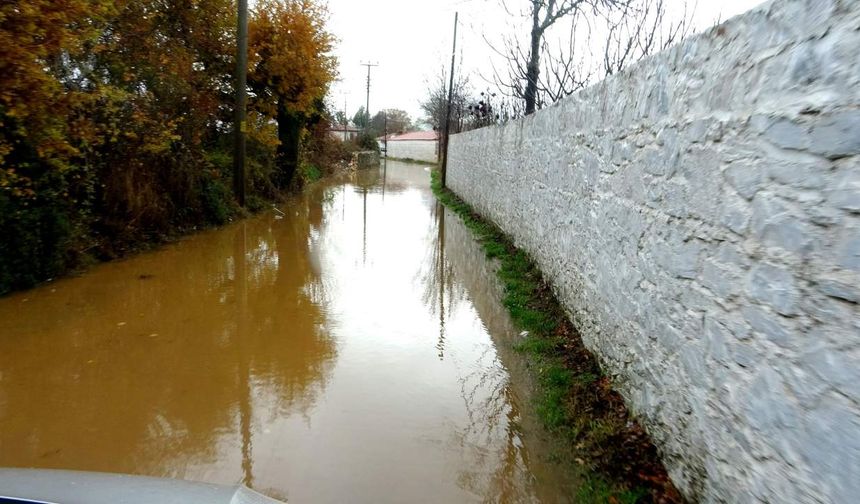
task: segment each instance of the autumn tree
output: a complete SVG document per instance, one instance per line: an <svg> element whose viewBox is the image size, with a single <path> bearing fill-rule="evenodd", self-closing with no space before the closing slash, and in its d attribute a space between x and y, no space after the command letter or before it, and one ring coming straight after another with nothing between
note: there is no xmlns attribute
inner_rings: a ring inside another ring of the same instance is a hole
<svg viewBox="0 0 860 504"><path fill-rule="evenodd" d="M61 272L67 262L67 250L75 238L75 223L85 217L86 209L74 203L77 192L85 193L91 190L87 171L81 164L81 144L92 132L91 124L82 117L87 99L87 91L68 85L70 73L64 66L68 59L81 57L99 36L101 23L113 11L112 2L96 0L70 0L59 3L49 0L3 2L0 6L0 237L0 294L12 287L24 287Z"/></svg>
<svg viewBox="0 0 860 504"><path fill-rule="evenodd" d="M226 221L235 207L227 183L230 172L236 13L233 0L179 1L149 0L8 0L0 4L0 237L0 293L60 274L86 255L112 258L142 241L154 241L177 230ZM280 187L289 185L296 167L302 127L309 122L324 132L322 100L334 72L330 35L325 30L325 7L312 0L267 0L257 4L252 27L251 87L254 107L249 111L248 156L252 187L258 194L274 195L273 172Z"/></svg>
<svg viewBox="0 0 860 504"><path fill-rule="evenodd" d="M314 0L264 0L257 4L249 24L249 84L253 93L252 102L254 107L262 113L276 120L278 128L277 166L276 185L287 188L292 182L298 166L300 135L317 102L325 95L335 75L336 60L331 54L334 38L326 29L327 10L324 4Z"/></svg>
<svg viewBox="0 0 860 504"><path fill-rule="evenodd" d="M234 48L235 11L230 0L211 0L204 2L165 2L158 0L15 0L0 5L0 236L0 293L60 274L87 255L114 257L141 240L153 240L177 228L225 221L231 208L230 195L221 182L210 157L229 110L230 79Z"/></svg>
<svg viewBox="0 0 860 504"><path fill-rule="evenodd" d="M101 231L110 235L125 232L129 227L146 232L156 232L177 221L205 212L213 185L221 185L220 174L208 168L207 147L219 133L219 119L226 119L233 53L233 10L230 0L212 0L205 2L164 2L157 0L121 1L121 8L107 22L90 58L78 63L80 75L86 75L96 92L92 116L98 130L89 152L100 182L96 201Z"/></svg>
<svg viewBox="0 0 860 504"><path fill-rule="evenodd" d="M94 0L70 0L59 5L50 0L39 0L28 2L4 2L0 7L0 127L0 186L7 188L14 187L16 195L27 192L26 186L33 182L26 170L41 164L62 168L76 152L65 116L77 103L80 94L64 86L63 76L69 74L63 70L63 60L80 56L98 38L101 20L112 11L111 2Z"/></svg>

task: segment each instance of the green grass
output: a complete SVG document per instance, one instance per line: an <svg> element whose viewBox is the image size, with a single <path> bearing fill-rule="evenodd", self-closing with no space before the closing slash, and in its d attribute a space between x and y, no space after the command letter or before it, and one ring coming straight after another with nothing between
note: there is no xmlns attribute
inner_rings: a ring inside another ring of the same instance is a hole
<svg viewBox="0 0 860 504"><path fill-rule="evenodd" d="M388 156L382 158L389 160L408 163L426 165L435 166L438 164L437 162L421 160L410 158L403 158Z"/></svg>
<svg viewBox="0 0 860 504"><path fill-rule="evenodd" d="M539 380L542 386L542 395L536 409L544 423L550 427L559 427L565 418L564 398L569 390L570 374L555 358L560 342L553 334L563 314L558 306L548 308L538 294L542 280L542 276L526 253L515 248L497 227L477 216L468 205L448 190L442 190L437 171L431 172L431 186L440 201L459 215L467 227L472 231L488 258L500 260L498 275L504 286L503 302L518 328L529 332L529 336L516 348L538 358Z"/></svg>
<svg viewBox="0 0 860 504"><path fill-rule="evenodd" d="M315 165L310 163L302 163L300 169L301 177L305 183L312 183L322 179L323 173L321 169Z"/></svg>
<svg viewBox="0 0 860 504"><path fill-rule="evenodd" d="M617 393L610 391L596 360L584 347L581 340L531 258L516 247L495 225L476 214L471 207L449 190L442 188L437 169L431 173L431 186L438 199L459 216L481 245L487 257L499 261L498 275L504 287L503 303L519 329L527 331L529 335L514 347L527 357L536 374L538 388L534 402L535 411L546 428L566 440L568 447L577 447L574 461L585 474L577 495L579 503L624 503L653 502L656 496L669 497L668 502L680 501L653 450L631 450L632 459L620 462L627 470L616 469L617 460L625 457L613 452L615 445L631 438L631 422ZM650 469L665 478L667 488L645 488L628 475L636 465ZM635 460L643 453L643 461Z"/></svg>
<svg viewBox="0 0 860 504"><path fill-rule="evenodd" d="M636 504L647 498L647 492L641 488L633 490L624 489L610 483L603 478L591 476L585 479L578 489L576 502L581 503L601 503L624 504Z"/></svg>

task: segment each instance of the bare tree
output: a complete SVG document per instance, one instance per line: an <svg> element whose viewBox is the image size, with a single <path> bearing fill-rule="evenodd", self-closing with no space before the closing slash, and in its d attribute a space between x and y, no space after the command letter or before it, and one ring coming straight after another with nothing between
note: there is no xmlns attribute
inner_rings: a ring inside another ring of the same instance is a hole
<svg viewBox="0 0 860 504"><path fill-rule="evenodd" d="M543 44L543 78L538 80L538 96L539 108L554 102L587 86L592 79L593 71L587 67L585 57L580 57L576 47L576 41L580 31L590 32L590 26L585 16L573 16L570 23L570 29L564 44L561 38L554 47L545 40Z"/></svg>
<svg viewBox="0 0 860 504"><path fill-rule="evenodd" d="M504 67L502 73L494 64L492 81L502 94L510 98L522 100L525 107L509 107L528 111L531 104L531 111L541 108L585 87L590 80L592 72L585 64L587 58L580 56L577 50L577 41L583 38L581 32L590 32L589 18L581 13L570 14L570 26L566 36L550 41L542 37L537 53L523 49L524 44L514 35L509 35L502 40L500 49L487 40L487 42L504 61ZM537 65L537 71L530 70L533 65Z"/></svg>
<svg viewBox="0 0 860 504"><path fill-rule="evenodd" d="M531 27L526 48L523 40L513 35L503 38L500 47L487 40L492 49L503 58L505 67L501 73L494 65L492 81L504 96L523 101L525 114L529 114L583 88L596 80L614 73L648 55L664 49L686 35L689 29L692 10L688 10L685 3L683 17L676 19L668 19L664 0L530 0L528 11L520 14L529 16ZM546 36L549 29L562 19L569 21L569 28L566 33L555 36L551 40Z"/></svg>
<svg viewBox="0 0 860 504"><path fill-rule="evenodd" d="M544 43L546 31L557 22L566 16L579 14L584 8L611 7L622 2L624 0L530 0L529 7L529 13L531 20L531 30L529 36L530 44L525 69L525 88L523 94L526 115L533 113L536 107L540 69L541 49L546 48Z"/></svg>
<svg viewBox="0 0 860 504"><path fill-rule="evenodd" d="M424 119L433 129L441 132L445 121L448 94L447 90L448 82L447 71L442 67L440 71L427 82L427 92L425 98L420 104L421 108L425 115ZM468 112L470 88L468 75L455 75L450 130L452 134L462 131L468 118Z"/></svg>
<svg viewBox="0 0 860 504"><path fill-rule="evenodd" d="M603 76L611 75L649 55L663 50L686 36L690 28L691 16L695 6L689 11L685 2L682 17L672 20L667 20L664 0L629 0L622 8L606 14L607 33L603 59Z"/></svg>

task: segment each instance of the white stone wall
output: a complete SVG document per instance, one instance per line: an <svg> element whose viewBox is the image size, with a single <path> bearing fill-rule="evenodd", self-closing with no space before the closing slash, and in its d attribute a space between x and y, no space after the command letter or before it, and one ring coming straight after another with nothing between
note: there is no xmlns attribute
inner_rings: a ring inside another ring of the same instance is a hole
<svg viewBox="0 0 860 504"><path fill-rule="evenodd" d="M777 0L730 21L542 111L509 124L455 135L451 140L448 181L452 189L505 231L538 262L584 337L661 450L674 481L688 497L705 502L857 502L860 497L860 119L860 0Z"/></svg>
<svg viewBox="0 0 860 504"><path fill-rule="evenodd" d="M437 142L433 140L407 140L391 141L389 140L387 144L388 151L386 156L404 159L411 159L432 162L437 162Z"/></svg>

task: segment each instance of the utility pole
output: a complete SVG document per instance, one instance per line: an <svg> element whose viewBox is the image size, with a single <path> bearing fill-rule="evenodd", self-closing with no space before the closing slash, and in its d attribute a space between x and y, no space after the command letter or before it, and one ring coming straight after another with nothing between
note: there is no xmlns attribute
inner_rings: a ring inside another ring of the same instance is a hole
<svg viewBox="0 0 860 504"><path fill-rule="evenodd" d="M387 148L388 135L387 124L387 112L383 110L384 120L384 134L383 139L385 155L386 159L388 157Z"/></svg>
<svg viewBox="0 0 860 504"><path fill-rule="evenodd" d="M235 138L233 181L234 185L234 194L240 206L244 207L246 198L245 156L246 152L246 106L247 96L246 92L248 39L247 21L248 15L248 0L238 0L237 52L236 63L236 92L234 130Z"/></svg>
<svg viewBox="0 0 860 504"><path fill-rule="evenodd" d="M365 109L366 117L366 121L365 130L369 129L370 123L369 97L371 82L371 68L380 65L369 63L361 63L361 65L367 67L367 73L366 96L366 105Z"/></svg>
<svg viewBox="0 0 860 504"><path fill-rule="evenodd" d="M456 48L456 44L458 17L458 13L455 11L453 46L452 50L451 65L446 113L445 123L443 132L443 141L444 147L441 168L441 184L442 188L446 187L447 164L448 158L448 144L450 132L450 123L451 109L453 97L454 71Z"/></svg>
<svg viewBox="0 0 860 504"><path fill-rule="evenodd" d="M343 139L345 143L348 139L347 130L348 123L349 121L347 115L347 99L348 98L344 97L344 116L343 133L344 135Z"/></svg>

